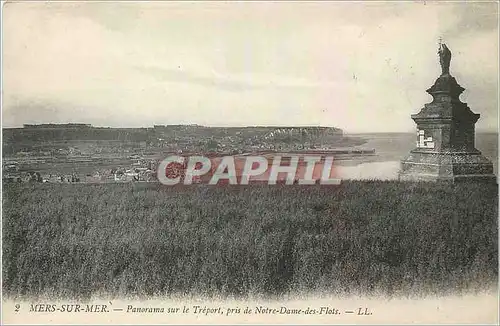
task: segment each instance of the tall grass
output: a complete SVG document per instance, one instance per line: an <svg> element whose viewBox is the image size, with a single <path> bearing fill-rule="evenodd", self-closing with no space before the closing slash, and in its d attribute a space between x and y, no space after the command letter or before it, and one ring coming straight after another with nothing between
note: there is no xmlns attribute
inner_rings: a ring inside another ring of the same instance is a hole
<svg viewBox="0 0 500 326"><path fill-rule="evenodd" d="M17 184L4 186L3 203L3 289L6 296L23 296L88 297L100 294L115 296L183 295L266 296L310 292L346 293L383 293L392 295L414 291L433 293L466 290L497 282L498 273L498 237L497 186L471 183L454 185L444 184L371 181L352 181L336 186L211 186L173 187L130 184L83 185Z"/></svg>

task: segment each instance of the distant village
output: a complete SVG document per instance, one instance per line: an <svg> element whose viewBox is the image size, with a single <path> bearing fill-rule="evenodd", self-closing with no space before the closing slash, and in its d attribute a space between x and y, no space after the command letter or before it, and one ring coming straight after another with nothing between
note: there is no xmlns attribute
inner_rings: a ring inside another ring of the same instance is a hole
<svg viewBox="0 0 500 326"><path fill-rule="evenodd" d="M172 154L188 155L192 153L219 155L233 155L252 152L269 151L292 151L325 150L362 144L363 140L345 137L341 129L330 127L235 127L229 128L207 127L196 125L156 125L151 128L110 128L96 127L86 124L41 124L39 125L25 125L21 128L3 128L4 143L3 182L8 183L30 182L47 183L73 183L150 182L156 181L156 168L162 158Z"/></svg>
<svg viewBox="0 0 500 326"><path fill-rule="evenodd" d="M69 174L53 172L55 173L46 173L35 171L30 171L22 172L16 171L16 165L11 164L4 167L4 172L3 181L8 183L21 182L59 183L98 183L121 182L135 182L139 181L148 182L152 182L156 180L156 171L150 167L139 166L131 167L132 168L119 167L115 169L99 169L91 174L81 174L75 173Z"/></svg>

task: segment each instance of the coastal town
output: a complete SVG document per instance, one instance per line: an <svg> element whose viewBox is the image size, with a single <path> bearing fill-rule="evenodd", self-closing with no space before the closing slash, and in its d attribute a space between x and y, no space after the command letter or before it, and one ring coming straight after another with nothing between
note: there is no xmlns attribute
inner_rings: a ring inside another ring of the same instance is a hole
<svg viewBox="0 0 500 326"><path fill-rule="evenodd" d="M185 155L200 154L212 156L238 155L252 153L274 152L289 153L328 152L340 155L374 155L374 149L359 149L352 147L365 143L362 139L344 136L341 129L329 127L261 127L227 128L207 127L196 125L156 125L151 128L109 128L95 127L85 124L42 124L38 125L25 125L21 128L3 129L4 143L3 182L78 183L141 182L153 182L157 180L156 169L160 161L170 155Z"/></svg>

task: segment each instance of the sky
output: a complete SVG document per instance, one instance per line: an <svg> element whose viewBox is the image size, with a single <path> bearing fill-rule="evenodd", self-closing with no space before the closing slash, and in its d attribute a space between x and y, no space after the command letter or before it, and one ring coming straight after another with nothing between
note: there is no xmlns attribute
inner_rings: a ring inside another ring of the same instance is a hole
<svg viewBox="0 0 500 326"><path fill-rule="evenodd" d="M266 125L295 126L314 125L339 127L348 132L412 132L416 127L411 117L433 98L425 92L441 73L437 52L440 36L452 52L451 73L466 90L461 97L480 118L476 125L478 131L496 131L498 127L498 3L370 2L97 2L12 2L3 5L2 127L16 127L26 123L90 123L96 126L125 127L144 127L156 124L197 124L213 126L235 126Z"/></svg>

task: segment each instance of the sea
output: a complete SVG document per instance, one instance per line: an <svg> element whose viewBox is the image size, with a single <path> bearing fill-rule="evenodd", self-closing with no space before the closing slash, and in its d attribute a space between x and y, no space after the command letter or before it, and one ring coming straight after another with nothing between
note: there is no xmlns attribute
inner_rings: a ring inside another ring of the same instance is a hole
<svg viewBox="0 0 500 326"><path fill-rule="evenodd" d="M363 180L367 179L390 180L397 179L400 166L400 161L408 155L410 151L415 148L416 135L412 133L365 133L361 134L351 134L347 136L358 137L368 140L364 144L354 147L361 149L375 149L375 155L362 155L351 158L338 160L335 163L337 172L344 179L359 179ZM476 148L481 151L483 155L493 162L494 172L498 176L498 133L476 133Z"/></svg>

